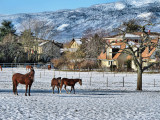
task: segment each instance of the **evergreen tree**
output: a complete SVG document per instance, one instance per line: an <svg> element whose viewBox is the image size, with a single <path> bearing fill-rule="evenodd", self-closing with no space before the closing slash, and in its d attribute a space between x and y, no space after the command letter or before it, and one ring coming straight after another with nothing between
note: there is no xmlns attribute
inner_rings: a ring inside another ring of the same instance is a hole
<svg viewBox="0 0 160 120"><path fill-rule="evenodd" d="M0 28L0 41L2 41L4 37L8 34L15 34L16 30L15 30L14 26L11 21L4 20L1 24L2 26Z"/></svg>

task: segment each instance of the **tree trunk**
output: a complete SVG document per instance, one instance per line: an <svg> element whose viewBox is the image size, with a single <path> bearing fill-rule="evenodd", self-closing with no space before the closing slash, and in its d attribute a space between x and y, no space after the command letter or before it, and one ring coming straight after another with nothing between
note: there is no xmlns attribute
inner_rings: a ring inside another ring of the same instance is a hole
<svg viewBox="0 0 160 120"><path fill-rule="evenodd" d="M142 90L142 71L139 67L138 69L137 74L137 90Z"/></svg>

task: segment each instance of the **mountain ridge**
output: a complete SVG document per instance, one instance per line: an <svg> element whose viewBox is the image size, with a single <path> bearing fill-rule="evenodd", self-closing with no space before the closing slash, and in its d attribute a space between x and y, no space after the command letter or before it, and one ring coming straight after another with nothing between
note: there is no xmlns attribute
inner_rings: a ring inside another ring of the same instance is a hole
<svg viewBox="0 0 160 120"><path fill-rule="evenodd" d="M53 39L59 42L63 42L71 40L74 33L74 37L79 38L83 36L84 35L84 31L91 28L94 30L103 29L107 31L110 31L118 27L124 22L128 21L132 19L149 20L154 23L158 23L159 20L160 22L160 1L158 0L147 0L146 3L140 4L138 0L122 0L124 1L114 2L110 3L93 5L90 7L86 8L68 9L61 10L55 11L48 11L37 13L23 13L11 15L0 15L0 23L4 20L9 20L13 21L13 23L18 31L16 32L21 32L21 24L25 21L30 17L32 19L41 20L47 22L47 23L52 25L53 24L55 25L55 29L59 31L59 35L53 36ZM149 29L154 32L159 32L159 25L156 26L148 28ZM136 2L139 3L140 6L137 5Z"/></svg>

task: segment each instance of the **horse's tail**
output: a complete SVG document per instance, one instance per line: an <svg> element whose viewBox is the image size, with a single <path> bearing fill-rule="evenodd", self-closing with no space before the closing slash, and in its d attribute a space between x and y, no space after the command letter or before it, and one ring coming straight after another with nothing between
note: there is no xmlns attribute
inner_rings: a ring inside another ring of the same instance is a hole
<svg viewBox="0 0 160 120"><path fill-rule="evenodd" d="M16 91L15 87L15 83L13 79L12 78L13 86L13 91L14 95Z"/></svg>
<svg viewBox="0 0 160 120"><path fill-rule="evenodd" d="M51 83L51 88L52 86L52 81Z"/></svg>
<svg viewBox="0 0 160 120"><path fill-rule="evenodd" d="M13 74L12 78L13 87L13 91L14 95L16 91L16 85L17 87L16 83L17 85L15 77L14 76Z"/></svg>

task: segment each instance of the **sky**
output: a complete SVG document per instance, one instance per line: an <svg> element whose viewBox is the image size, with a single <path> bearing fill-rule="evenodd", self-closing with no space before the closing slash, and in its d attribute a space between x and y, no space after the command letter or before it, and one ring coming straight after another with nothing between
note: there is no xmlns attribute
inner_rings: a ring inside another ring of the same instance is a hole
<svg viewBox="0 0 160 120"><path fill-rule="evenodd" d="M9 14L26 13L34 13L48 11L54 11L62 9L73 9L81 7L88 7L97 4L107 3L119 1L117 0L0 0L0 14Z"/></svg>

